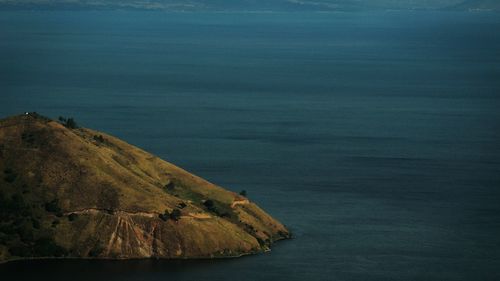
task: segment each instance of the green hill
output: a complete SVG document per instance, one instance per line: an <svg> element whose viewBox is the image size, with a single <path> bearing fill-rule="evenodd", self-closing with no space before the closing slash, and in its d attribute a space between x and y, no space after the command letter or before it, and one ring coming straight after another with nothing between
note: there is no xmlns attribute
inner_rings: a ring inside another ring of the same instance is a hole
<svg viewBox="0 0 500 281"><path fill-rule="evenodd" d="M290 237L285 227L243 196L226 190L112 136L86 128L78 128L69 120L55 121L32 113L0 120L0 261L29 257L61 257L130 258L202 258L236 256L267 251L274 241Z"/></svg>

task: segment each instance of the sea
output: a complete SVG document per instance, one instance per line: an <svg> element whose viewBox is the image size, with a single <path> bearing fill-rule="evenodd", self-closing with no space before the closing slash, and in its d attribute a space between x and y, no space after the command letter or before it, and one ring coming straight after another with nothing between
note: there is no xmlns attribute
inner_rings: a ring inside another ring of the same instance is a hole
<svg viewBox="0 0 500 281"><path fill-rule="evenodd" d="M35 260L0 264L1 280L141 281L156 280L320 281L423 280L500 280L500 14L484 12L384 11L372 12L288 12L159 12L137 11L0 11L0 118L32 111L54 118L59 116L74 117L79 125L109 133L236 193L246 189L249 198L290 228L295 238L276 243L271 252L234 259L200 260L140 260L118 261L75 260Z"/></svg>

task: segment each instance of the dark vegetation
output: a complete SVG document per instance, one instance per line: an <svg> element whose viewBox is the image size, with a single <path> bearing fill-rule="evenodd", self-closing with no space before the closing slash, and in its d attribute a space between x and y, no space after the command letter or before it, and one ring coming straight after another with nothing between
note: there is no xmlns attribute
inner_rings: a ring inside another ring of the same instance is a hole
<svg viewBox="0 0 500 281"><path fill-rule="evenodd" d="M31 117L35 118L39 120L42 120L46 122L52 121L51 119L45 116L41 115L36 112L28 112L25 114Z"/></svg>
<svg viewBox="0 0 500 281"><path fill-rule="evenodd" d="M74 119L75 118L66 118L62 116L59 116L58 120L66 127L70 129L75 129L79 127Z"/></svg>
<svg viewBox="0 0 500 281"><path fill-rule="evenodd" d="M177 221L179 220L181 216L181 211L177 208L173 210L170 214L170 219L175 220L173 221Z"/></svg>
<svg viewBox="0 0 500 281"><path fill-rule="evenodd" d="M40 222L39 220L35 218L31 218L31 222L33 226L34 229L40 229L41 225L40 226Z"/></svg>
<svg viewBox="0 0 500 281"><path fill-rule="evenodd" d="M88 256L91 257L99 257L101 254L105 249L101 245L97 245L89 251Z"/></svg>
<svg viewBox="0 0 500 281"><path fill-rule="evenodd" d="M54 214L58 217L60 217L63 215L62 210L59 205L59 203L58 199L55 199L51 201L44 204L44 207L46 211Z"/></svg>
<svg viewBox="0 0 500 281"><path fill-rule="evenodd" d="M12 256L25 257L60 257L68 254L64 248L56 244L51 237L51 230L44 227L40 220L41 212L45 211L37 205L31 206L25 202L21 194L15 193L9 196L4 190L0 190L0 244L6 247ZM47 207L52 211L56 212L61 210L57 206L57 201L54 200L42 205Z"/></svg>
<svg viewBox="0 0 500 281"><path fill-rule="evenodd" d="M17 178L17 174L11 169L10 168L6 168L5 170L4 168L4 180L9 183L13 183L16 179Z"/></svg>
<svg viewBox="0 0 500 281"><path fill-rule="evenodd" d="M182 214L180 210L176 208L175 210L174 208L170 214L168 210L163 211L165 212L164 213L159 215L159 218L164 221L168 221L170 219L174 221L178 221L180 218Z"/></svg>
<svg viewBox="0 0 500 281"><path fill-rule="evenodd" d="M39 194L33 194L31 185L39 183L36 178L30 179L23 176L23 171L18 169L8 160L18 155L6 155L2 152L0 163L2 174L0 181L0 249L3 253L19 257L58 257L68 255L67 251L53 240L54 231L60 221L53 216L63 216L58 199L46 200ZM33 148L45 146L48 142L43 130L35 130L28 124L24 126L19 140L14 140L25 148ZM28 112L23 118L32 118L46 122L53 120L33 112Z"/></svg>
<svg viewBox="0 0 500 281"><path fill-rule="evenodd" d="M78 217L78 215L74 213L70 213L72 214L68 215L68 220L71 221L75 221Z"/></svg>
<svg viewBox="0 0 500 281"><path fill-rule="evenodd" d="M258 242L261 247L264 246L265 246L270 244L270 240L268 239L264 240L258 237L256 238Z"/></svg>
<svg viewBox="0 0 500 281"><path fill-rule="evenodd" d="M174 179L164 185L163 190L168 193L178 197L191 200L193 202L203 202L201 207L205 208L212 213L222 218L235 219L236 217L233 212L229 205L222 203L218 201L209 199L207 200L203 200L204 196L183 185L182 182L177 181ZM183 202L178 205L178 209L184 209L187 205Z"/></svg>
<svg viewBox="0 0 500 281"><path fill-rule="evenodd" d="M167 221L169 219L170 215L169 211L167 210L165 210L164 213L159 215L159 218L164 221Z"/></svg>
<svg viewBox="0 0 500 281"><path fill-rule="evenodd" d="M213 201L209 199L210 200L206 200L203 204L208 210L213 211L215 207L214 201Z"/></svg>
<svg viewBox="0 0 500 281"><path fill-rule="evenodd" d="M167 191L173 191L175 188L175 183L172 181L171 181L165 185L164 188Z"/></svg>
<svg viewBox="0 0 500 281"><path fill-rule="evenodd" d="M105 142L105 138L101 135L94 135L93 138L96 142L100 143L104 143Z"/></svg>
<svg viewBox="0 0 500 281"><path fill-rule="evenodd" d="M9 253L14 256L25 257L60 257L68 255L68 251L54 242L52 238L45 237L36 240L29 244L20 243L13 246L9 248Z"/></svg>
<svg viewBox="0 0 500 281"><path fill-rule="evenodd" d="M35 134L32 132L23 132L21 136L21 137L23 141L24 142L30 145L34 145L36 138L35 139Z"/></svg>
<svg viewBox="0 0 500 281"><path fill-rule="evenodd" d="M47 131L42 129L37 129L31 128L27 125L21 135L21 140L23 145L27 148L41 148L49 146L54 140L51 136L47 135Z"/></svg>
<svg viewBox="0 0 500 281"><path fill-rule="evenodd" d="M58 224L59 226L60 221L57 219L56 219L52 222L51 226L53 227L57 227Z"/></svg>
<svg viewBox="0 0 500 281"><path fill-rule="evenodd" d="M239 194L242 196L247 197L247 191L246 190L242 190L242 192L241 190Z"/></svg>
<svg viewBox="0 0 500 281"><path fill-rule="evenodd" d="M41 238L36 241L34 247L34 252L41 256L54 256L58 257L63 256L67 254L67 252L64 248L59 246L50 238Z"/></svg>
<svg viewBox="0 0 500 281"><path fill-rule="evenodd" d="M203 203L204 207L209 211L220 217L225 218L232 218L233 216L232 214L233 212L230 207L218 202L218 201L211 200L209 199L210 200L205 200Z"/></svg>
<svg viewBox="0 0 500 281"><path fill-rule="evenodd" d="M200 194L195 192L190 188L184 185L182 182L175 179L173 179L163 186L163 191L176 197L178 197L196 202L201 202L203 198L204 197Z"/></svg>

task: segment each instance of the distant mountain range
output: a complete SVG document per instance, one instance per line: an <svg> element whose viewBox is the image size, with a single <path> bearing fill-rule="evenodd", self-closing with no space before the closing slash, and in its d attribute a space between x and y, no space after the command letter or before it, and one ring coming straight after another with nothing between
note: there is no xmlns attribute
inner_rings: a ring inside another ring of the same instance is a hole
<svg viewBox="0 0 500 281"><path fill-rule="evenodd" d="M454 6L453 8L459 10L474 10L479 11L483 10L490 11L500 11L500 0L468 0Z"/></svg>
<svg viewBox="0 0 500 281"><path fill-rule="evenodd" d="M335 11L378 10L490 10L500 11L500 0L231 0L110 0L0 0L0 9L78 9L106 10L125 9L156 10L183 11Z"/></svg>

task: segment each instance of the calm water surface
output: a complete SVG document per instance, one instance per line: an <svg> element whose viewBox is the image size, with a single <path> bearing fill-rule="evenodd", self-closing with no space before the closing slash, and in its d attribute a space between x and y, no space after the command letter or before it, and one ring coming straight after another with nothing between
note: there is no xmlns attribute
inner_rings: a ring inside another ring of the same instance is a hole
<svg viewBox="0 0 500 281"><path fill-rule="evenodd" d="M341 13L279 14L104 12L0 12L0 117L33 110L55 118L60 115L74 116L81 125L109 132L233 191L248 190L249 197L291 228L296 239L276 244L271 253L231 260L199 261L28 261L0 265L1 280L115 280L496 280L500 280L500 30L499 14L477 13Z"/></svg>

